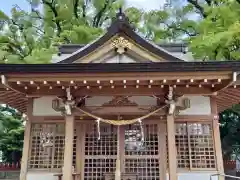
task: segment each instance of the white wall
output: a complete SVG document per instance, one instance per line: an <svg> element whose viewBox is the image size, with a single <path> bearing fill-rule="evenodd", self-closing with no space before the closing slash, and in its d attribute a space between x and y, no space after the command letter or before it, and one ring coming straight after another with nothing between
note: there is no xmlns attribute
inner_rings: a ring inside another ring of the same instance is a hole
<svg viewBox="0 0 240 180"><path fill-rule="evenodd" d="M211 175L216 174L218 173L216 172L187 172L185 173L178 173L178 180L214 180L218 180L218 177L216 176L214 176L210 179ZM167 173L167 180L169 180L169 177Z"/></svg>
<svg viewBox="0 0 240 180"><path fill-rule="evenodd" d="M139 61L130 57L126 55L121 55L124 56L120 59L119 60L119 55L117 55L115 56L110 58L105 61L105 63L134 63L139 62ZM104 61L104 58L103 59Z"/></svg>
<svg viewBox="0 0 240 180"><path fill-rule="evenodd" d="M153 106L157 105L157 99L153 97L147 96L134 96L127 98L131 101L135 102L140 106Z"/></svg>
<svg viewBox="0 0 240 180"><path fill-rule="evenodd" d="M198 96L187 96L185 97L190 99L190 108L186 109L187 110L180 111L180 115L210 115L211 113L210 97ZM56 98L53 96L46 96L34 99L33 106L33 115L36 116L61 116L61 112L56 112L52 107L52 100ZM140 106L151 106L156 105L157 101L155 98L148 96L133 96L128 98L130 101L135 102ZM111 101L113 97L111 96L96 96L86 99L86 106L100 106L104 103Z"/></svg>
<svg viewBox="0 0 240 180"><path fill-rule="evenodd" d="M58 180L57 176L55 176L53 175L57 173L42 172L29 172L28 171L26 180Z"/></svg>
<svg viewBox="0 0 240 180"><path fill-rule="evenodd" d="M52 100L56 98L57 97L51 96L45 96L38 98L34 99L33 104L33 115L36 116L61 116L61 113L56 111L52 108ZM149 96L131 96L133 97L129 97L129 100L133 102L138 104L140 106L153 106L157 104L157 99ZM105 103L107 103L113 99L113 96L92 96L94 97L87 98L85 103L87 107L92 106L101 106Z"/></svg>
<svg viewBox="0 0 240 180"><path fill-rule="evenodd" d="M61 116L61 113L56 111L52 108L52 100L56 98L57 97L51 96L45 96L38 98L34 99L33 104L33 115L36 116Z"/></svg>
<svg viewBox="0 0 240 180"><path fill-rule="evenodd" d="M216 172L190 172L186 173L178 173L178 180L219 180L217 176L213 176L212 179L210 179L210 177L212 174L216 174ZM41 172L28 172L27 175L27 180L57 180L57 177L53 175L57 173ZM167 179L165 180L169 180L169 177L167 173Z"/></svg>
<svg viewBox="0 0 240 180"><path fill-rule="evenodd" d="M94 97L86 98L85 101L85 105L88 106L102 106L102 104L106 103L112 100L113 97L111 96L92 96Z"/></svg>
<svg viewBox="0 0 240 180"><path fill-rule="evenodd" d="M189 98L190 102L190 108L186 109L187 110L180 111L180 115L209 115L211 114L211 110L210 99L209 97L201 96L186 96L184 97Z"/></svg>

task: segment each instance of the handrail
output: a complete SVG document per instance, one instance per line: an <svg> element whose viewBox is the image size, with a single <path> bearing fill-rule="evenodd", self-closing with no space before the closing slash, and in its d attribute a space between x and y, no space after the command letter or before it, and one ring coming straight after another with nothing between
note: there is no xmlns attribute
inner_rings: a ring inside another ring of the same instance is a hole
<svg viewBox="0 0 240 180"><path fill-rule="evenodd" d="M213 174L210 176L210 180L212 180L212 177L215 176L221 176L228 177L236 179L240 179L240 177L230 175L222 174Z"/></svg>

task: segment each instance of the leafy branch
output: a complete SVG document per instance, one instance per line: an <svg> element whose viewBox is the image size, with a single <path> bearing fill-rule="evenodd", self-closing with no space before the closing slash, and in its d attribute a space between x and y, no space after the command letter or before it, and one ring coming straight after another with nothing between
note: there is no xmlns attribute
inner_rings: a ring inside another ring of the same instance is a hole
<svg viewBox="0 0 240 180"><path fill-rule="evenodd" d="M55 5L55 3L56 5L55 0L53 0L50 2L47 1L49 0L42 0L42 3L50 8L53 13L54 17L54 19L57 29L57 36L61 36L60 35L62 31L62 29L60 21L58 17L58 12Z"/></svg>

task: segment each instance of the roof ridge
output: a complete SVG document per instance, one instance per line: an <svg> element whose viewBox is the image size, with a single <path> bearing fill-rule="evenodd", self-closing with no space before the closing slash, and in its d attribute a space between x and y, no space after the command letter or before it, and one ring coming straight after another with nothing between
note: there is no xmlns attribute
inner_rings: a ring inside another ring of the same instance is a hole
<svg viewBox="0 0 240 180"><path fill-rule="evenodd" d="M106 42L118 34L119 35L127 38L132 40L137 44L147 50L153 54L169 61L183 61L185 60L181 59L153 43L148 41L135 32L133 28L130 24L127 17L122 11L121 8L117 14L116 13L116 18L112 23L109 28L108 28L106 33L90 43L79 49L70 56L63 59L62 61L58 62L59 63L72 63L77 60L87 55L103 45Z"/></svg>

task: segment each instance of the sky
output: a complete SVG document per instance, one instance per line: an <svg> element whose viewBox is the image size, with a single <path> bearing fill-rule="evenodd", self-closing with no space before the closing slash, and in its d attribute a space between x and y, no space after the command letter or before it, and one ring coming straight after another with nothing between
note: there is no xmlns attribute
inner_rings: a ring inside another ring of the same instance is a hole
<svg viewBox="0 0 240 180"><path fill-rule="evenodd" d="M126 0L127 2L127 6L132 6L140 8L146 10L146 11L154 9L159 9L159 7L163 4L165 0ZM13 6L13 5L17 4L21 9L28 10L29 6L26 0L0 0L0 10L4 11L6 14L10 15L11 9Z"/></svg>

